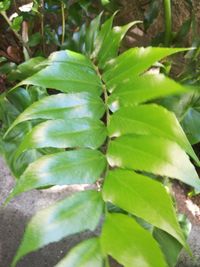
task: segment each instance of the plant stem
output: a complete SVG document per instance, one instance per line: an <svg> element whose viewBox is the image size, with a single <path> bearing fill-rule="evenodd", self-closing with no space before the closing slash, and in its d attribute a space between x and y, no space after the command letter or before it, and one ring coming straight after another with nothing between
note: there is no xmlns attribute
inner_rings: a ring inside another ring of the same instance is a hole
<svg viewBox="0 0 200 267"><path fill-rule="evenodd" d="M4 11L2 11L1 14L7 23L10 27L12 26L10 21L8 17L7 16L6 12ZM21 37L15 30L11 28L13 32L17 38L17 39L21 41Z"/></svg>
<svg viewBox="0 0 200 267"><path fill-rule="evenodd" d="M108 103L108 95L106 87L104 81L103 82L101 74L97 66L95 66L95 64L93 65L96 70L97 75L98 75L101 80L102 85L103 95L106 111L106 120L105 124L107 128L110 122L110 113ZM108 135L105 145L105 155L107 152L107 150L109 146L110 141L110 137ZM107 162L107 166L105 171L104 178L106 177L109 170L109 165Z"/></svg>
<svg viewBox="0 0 200 267"><path fill-rule="evenodd" d="M110 121L110 116L108 104L108 96L106 88L104 84L103 85L103 91L104 97L106 108L106 126L108 126Z"/></svg>
<svg viewBox="0 0 200 267"><path fill-rule="evenodd" d="M65 39L65 5L63 1L61 1L61 6L62 20L62 38L61 43L63 46Z"/></svg>
<svg viewBox="0 0 200 267"><path fill-rule="evenodd" d="M12 24L7 15L5 11L4 11L0 12L0 13L3 17L9 26L12 30L17 39L19 40L23 47L23 52L25 60L28 60L30 57L31 52L29 47L28 46L23 40L19 33L16 30L12 29Z"/></svg>
<svg viewBox="0 0 200 267"><path fill-rule="evenodd" d="M164 5L165 21L165 37L164 42L165 46L169 46L171 41L172 24L172 20L171 5L171 0L162 0L164 1Z"/></svg>
<svg viewBox="0 0 200 267"><path fill-rule="evenodd" d="M41 17L41 29L42 43L42 49L45 56L45 45L44 30L44 0L41 0L41 5L40 9L41 7L41 13L40 11Z"/></svg>
<svg viewBox="0 0 200 267"><path fill-rule="evenodd" d="M100 71L97 66L93 63L94 69L95 69L97 74L101 81L102 85L103 95L106 107L106 125L107 127L110 121L110 114L108 104L108 95L106 87L104 81L102 80L102 76L100 72Z"/></svg>
<svg viewBox="0 0 200 267"><path fill-rule="evenodd" d="M106 108L106 126L107 128L110 122L110 115L108 103L108 95L106 87L103 81L102 80L103 88L102 86L103 90L104 100ZM106 147L105 152L106 154L110 143L110 138L108 135L106 142ZM109 164L107 162L106 172L105 170L104 180L107 175L109 170Z"/></svg>

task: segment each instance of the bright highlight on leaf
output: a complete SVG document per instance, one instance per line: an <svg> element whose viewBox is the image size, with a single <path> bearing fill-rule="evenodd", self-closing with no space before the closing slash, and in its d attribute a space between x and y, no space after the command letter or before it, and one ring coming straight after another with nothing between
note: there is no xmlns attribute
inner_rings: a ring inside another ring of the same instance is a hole
<svg viewBox="0 0 200 267"><path fill-rule="evenodd" d="M104 125L101 121L95 120L88 118L84 118L80 119L70 119L66 121L64 120L53 120L42 123L35 127L25 138L19 147L16 153L17 158L20 154L28 149L50 147L61 148L82 147L86 147L95 149L101 146L105 140L107 135L106 129Z"/></svg>
<svg viewBox="0 0 200 267"><path fill-rule="evenodd" d="M94 95L101 95L101 81L98 76L97 76L92 64L85 56L77 53L66 50L67 51L56 52L51 56L49 62L46 63L46 67L34 75L21 82L19 85L35 85L44 87L49 88L56 89L62 92L75 92L86 92L90 93Z"/></svg>
<svg viewBox="0 0 200 267"><path fill-rule="evenodd" d="M144 171L158 175L165 176L178 179L183 182L194 187L198 192L200 189L200 180L196 171L194 167L190 162L188 157L182 149L175 143L163 138L150 135L126 135L118 138L110 143L107 156L109 163L112 167L118 167L130 169L135 170Z"/></svg>
<svg viewBox="0 0 200 267"><path fill-rule="evenodd" d="M34 162L30 164L18 181L16 186L11 194L11 198L12 197L26 191L36 188L53 185L59 185L82 184L91 184L97 181L101 176L106 166L106 162L105 157L102 153L96 150L84 149L80 149L78 150L61 152L50 155L44 156L40 158Z"/></svg>

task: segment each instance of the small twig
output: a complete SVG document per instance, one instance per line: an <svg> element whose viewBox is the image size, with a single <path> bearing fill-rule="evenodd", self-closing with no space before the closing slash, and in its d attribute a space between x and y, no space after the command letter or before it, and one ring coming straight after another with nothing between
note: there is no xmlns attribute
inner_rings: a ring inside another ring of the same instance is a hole
<svg viewBox="0 0 200 267"><path fill-rule="evenodd" d="M102 79L102 76L99 69L95 65L94 63L94 69L95 69L97 74L101 80L102 84L103 96L106 109L106 120L105 124L107 128L110 122L110 113L108 103L108 94L105 83L104 82ZM109 136L108 136L105 143L105 152L107 153L108 148L111 140ZM107 175L109 170L109 165L107 162L107 164L104 176L104 178L103 176L104 180ZM102 187L103 185L103 181L101 186Z"/></svg>
<svg viewBox="0 0 200 267"><path fill-rule="evenodd" d="M27 59L27 57L30 58L31 52L29 46L28 47L27 43L24 42L21 36L17 31L12 28L12 24L7 15L5 11L1 11L0 13L3 17L7 23L10 27L17 39L19 40L23 47L23 51L25 59Z"/></svg>
<svg viewBox="0 0 200 267"><path fill-rule="evenodd" d="M63 1L61 1L61 6L62 20L62 38L61 43L63 46L65 39L65 19L66 21L65 14L65 5Z"/></svg>
<svg viewBox="0 0 200 267"><path fill-rule="evenodd" d="M3 12L0 12L3 17L7 23L11 28L12 30L15 35L20 42L22 42L22 38L21 37L18 33L19 32L17 32L13 29L12 29L12 25L11 22L8 17L5 11L1 11Z"/></svg>
<svg viewBox="0 0 200 267"><path fill-rule="evenodd" d="M44 0L41 0L41 4L40 8L41 6L41 13L40 11L41 16L40 14L41 18L41 29L42 43L42 48L44 55L45 53L45 45L44 30Z"/></svg>
<svg viewBox="0 0 200 267"><path fill-rule="evenodd" d="M164 42L165 46L169 46L171 41L171 36L172 26L172 22L171 5L171 0L162 0L164 1L164 5L165 21L165 38Z"/></svg>

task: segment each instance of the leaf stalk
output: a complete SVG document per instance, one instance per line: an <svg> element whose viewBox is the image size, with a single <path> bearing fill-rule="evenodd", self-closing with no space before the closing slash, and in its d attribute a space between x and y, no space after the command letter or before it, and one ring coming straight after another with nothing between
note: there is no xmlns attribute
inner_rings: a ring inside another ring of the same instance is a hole
<svg viewBox="0 0 200 267"><path fill-rule="evenodd" d="M65 5L63 1L61 1L61 6L62 20L62 38L61 43L63 46L65 39L65 18L66 20L65 15Z"/></svg>
<svg viewBox="0 0 200 267"><path fill-rule="evenodd" d="M164 42L165 46L169 46L171 41L172 24L172 20L171 5L171 0L163 0L164 2L164 6L165 22L165 37Z"/></svg>

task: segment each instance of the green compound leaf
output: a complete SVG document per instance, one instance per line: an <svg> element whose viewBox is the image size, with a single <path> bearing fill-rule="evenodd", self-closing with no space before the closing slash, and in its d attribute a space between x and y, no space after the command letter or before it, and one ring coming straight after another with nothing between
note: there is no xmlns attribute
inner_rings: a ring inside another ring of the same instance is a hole
<svg viewBox="0 0 200 267"><path fill-rule="evenodd" d="M50 243L58 241L67 236L80 232L87 230L94 231L98 223L103 210L103 204L100 193L93 191L86 191L84 192L77 193L72 196L65 199L45 209L38 212L31 220L26 228L23 240L14 259L12 266L16 265L17 261L26 254L36 250Z"/></svg>
<svg viewBox="0 0 200 267"><path fill-rule="evenodd" d="M28 149L50 147L61 148L82 147L86 147L96 149L102 145L106 139L107 133L105 126L101 121L88 118L83 118L79 119L70 119L65 121L63 120L53 120L42 123L35 127L24 139L17 150L16 157Z"/></svg>
<svg viewBox="0 0 200 267"><path fill-rule="evenodd" d="M72 249L67 256L62 259L55 267L102 267L103 265L103 255L102 255L100 243L98 238L93 238L82 242Z"/></svg>
<svg viewBox="0 0 200 267"><path fill-rule="evenodd" d="M192 186L199 191L200 189L200 181L194 167L189 160L188 156L185 153L178 145L170 140L159 137L148 135L144 136L138 135L126 135L118 138L110 143L107 156L109 163L113 168L115 166L130 169L144 171L163 176L167 176L171 178L175 178L187 184Z"/></svg>
<svg viewBox="0 0 200 267"><path fill-rule="evenodd" d="M172 202L167 192L162 184L149 178L148 176L140 175L132 171L118 169L113 171L110 171L105 179L103 190L103 199L110 202L131 213L143 219L149 223L167 232L176 238L183 246L187 247L186 242L180 227L178 224Z"/></svg>
<svg viewBox="0 0 200 267"><path fill-rule="evenodd" d="M113 136L117 137L123 135L130 134L153 135L162 137L167 138L178 143L196 162L200 162L199 161L180 125L175 115L171 112L162 107L157 105L152 104L150 105L141 105L133 107L122 108L111 116L110 123L108 127L109 134L112 138Z"/></svg>
<svg viewBox="0 0 200 267"><path fill-rule="evenodd" d="M25 111L21 113L13 123L8 130L6 134L7 134L17 125L25 121L39 119L62 119L64 120L76 118L81 118L88 117L96 119L100 119L103 115L105 111L105 106L103 102L100 97L95 97L87 93L73 93L71 94L59 94L45 97L29 106Z"/></svg>
<svg viewBox="0 0 200 267"><path fill-rule="evenodd" d="M43 156L34 162L30 164L23 174L20 178L9 199L14 196L31 189L36 188L52 185L58 185L81 184L90 184L94 183L98 179L99 179L106 166L106 160L103 154L97 150L83 149L61 152L55 154Z"/></svg>
<svg viewBox="0 0 200 267"><path fill-rule="evenodd" d="M118 261L121 265L128 267L138 266L153 267L167 267L164 258L160 249L158 245L149 232L145 230L131 218L125 215L117 214L108 214L103 228L101 240L104 253L110 255Z"/></svg>
<svg viewBox="0 0 200 267"><path fill-rule="evenodd" d="M135 22L119 27L112 27L114 15L101 26L101 14L88 25L84 22L79 31L74 32L72 39L67 45L86 54L87 56L67 50L53 53L48 59L37 63L34 59L17 68L13 79L22 79L25 72L25 79L7 94L19 92L19 85L33 85L26 88L31 100L38 99L46 94L58 94L45 97L31 105L27 104L23 108L29 107L16 118L17 114L13 114L11 122L3 108L3 130L0 135L5 137L0 142L6 149L6 156L11 152L11 163L16 166L32 152L40 158L30 164L25 171L20 171L19 176L21 176L9 198L31 189L54 185L81 184L97 182L100 188L103 181L103 196L105 201L112 202L119 212L125 210L129 215L103 213L104 202L100 193L90 191L79 193L72 197L62 201L34 216L27 228L24 239L15 258L12 267L24 255L52 242L56 242L66 236L86 230L93 230L105 214L106 218L100 240L94 239L83 242L72 250L59 264L66 266L96 267L109 266L108 258L109 254L125 267L139 266L146 267L165 267L168 263L175 262L180 243L188 249L174 214L173 206L163 186L144 175L135 174L133 170L146 172L178 179L194 187L196 191L200 191L200 180L185 151L198 162L196 156L175 117L166 110L155 105L137 105L160 97L187 92L190 90L161 74L153 75L148 70L151 66L162 58L187 49L163 48L133 48L118 56L120 43L125 33ZM162 243L162 235L153 234L141 227L155 225L157 230L168 235ZM176 242L175 254L171 257L166 248L172 242ZM19 134L21 139L16 143L12 137ZM19 131L25 126L29 120L26 133ZM9 99L14 107L17 102L14 97ZM109 171L113 167L121 167L122 169ZM40 93L33 97L38 88ZM110 138L105 139L108 131ZM11 130L20 123L22 123L11 132ZM62 149L67 151L54 153ZM109 108L113 114L109 116ZM162 251L166 257L165 263ZM131 217L136 216L136 221Z"/></svg>

